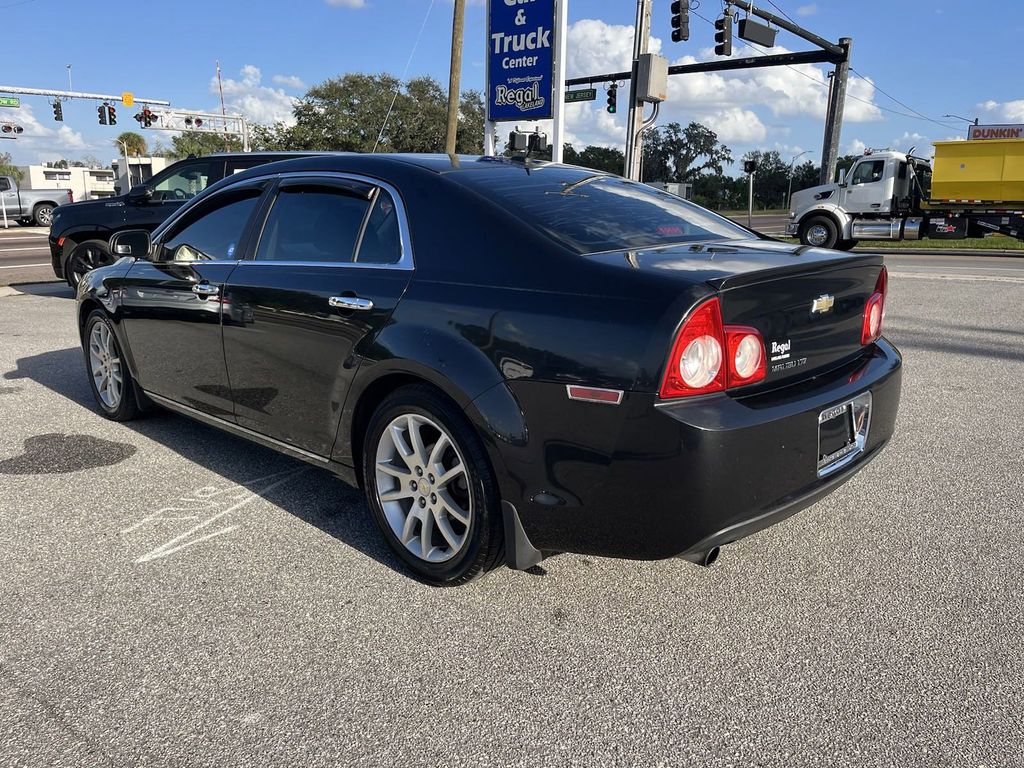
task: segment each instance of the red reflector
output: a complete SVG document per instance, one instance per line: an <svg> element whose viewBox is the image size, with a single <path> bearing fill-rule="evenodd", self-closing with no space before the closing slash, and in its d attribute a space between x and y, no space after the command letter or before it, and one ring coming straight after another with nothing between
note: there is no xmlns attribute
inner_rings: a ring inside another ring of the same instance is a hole
<svg viewBox="0 0 1024 768"><path fill-rule="evenodd" d="M62 236L58 238L57 243L58 247L62 247L65 240L65 237Z"/></svg>
<svg viewBox="0 0 1024 768"><path fill-rule="evenodd" d="M567 385L566 388L569 399L604 403L617 405L621 403L623 396L623 390L618 390L587 387L575 385Z"/></svg>

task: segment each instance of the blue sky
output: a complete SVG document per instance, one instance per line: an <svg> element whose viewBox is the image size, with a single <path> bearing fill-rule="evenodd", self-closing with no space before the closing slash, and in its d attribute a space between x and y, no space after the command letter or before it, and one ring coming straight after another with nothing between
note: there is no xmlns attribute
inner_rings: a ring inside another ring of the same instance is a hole
<svg viewBox="0 0 1024 768"><path fill-rule="evenodd" d="M431 74L446 84L452 0L426 0L293 0L289 3L220 0L144 3L119 0L0 0L0 28L4 33L4 64L0 84L65 89L69 62L75 90L117 93L128 89L140 96L169 99L175 107L214 111L220 107L213 80L216 59L221 60L228 106L262 123L288 116L290 101L311 84L348 71L403 73L424 18L423 35L409 65L409 75ZM955 0L774 0L786 13L824 38L853 37L853 67L863 78L853 77L840 149L848 152L868 146L901 148L964 135L965 123L941 117L947 113L981 118L982 122L1024 122L1024 95L1021 91L1018 59L1008 54L1024 34L1024 3L1010 2L987 10ZM759 69L734 75L690 75L673 78L660 122L698 120L713 127L738 156L748 149L779 149L788 157L807 149L815 160L820 150L825 92L825 67ZM24 97L22 110L0 109L0 119L18 119L26 128L20 139L0 143L20 163L94 154L106 162L116 155L110 141L119 130L136 128L131 109L119 108L117 128L97 125L95 103L74 101L64 105L65 123L55 123L44 97ZM627 69L635 4L630 0L570 0L569 76ZM674 63L712 59L713 27L695 15L716 18L721 0L702 0L695 10L689 42L674 44L669 39L669 0L654 0L653 46ZM622 144L625 115L607 116L602 100L571 106L568 134L576 143ZM484 75L484 2L469 0L462 87L482 88ZM781 49L804 50L810 45L782 31L776 40ZM167 142L167 137L150 130L147 137ZM907 106L935 121L910 114Z"/></svg>

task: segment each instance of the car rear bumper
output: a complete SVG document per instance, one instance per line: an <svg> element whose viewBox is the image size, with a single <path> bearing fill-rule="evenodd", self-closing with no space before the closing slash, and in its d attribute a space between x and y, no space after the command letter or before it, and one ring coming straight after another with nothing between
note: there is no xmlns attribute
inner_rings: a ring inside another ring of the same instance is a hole
<svg viewBox="0 0 1024 768"><path fill-rule="evenodd" d="M564 401L556 409L539 402L559 395L551 388L543 399L538 390L558 385L512 383L528 419L530 447L542 454L530 462L525 457L526 446L500 445L508 473L501 478L503 496L515 504L524 531L535 548L547 552L564 551L639 559L657 559L693 553L742 538L810 506L856 474L881 451L893 433L900 396L901 360L898 351L883 339L864 357L809 381L770 392L742 397L717 395L697 400L660 403L654 394L628 393L620 406ZM840 469L820 477L818 469L818 421L820 412L864 393L871 392L870 422L862 451Z"/></svg>

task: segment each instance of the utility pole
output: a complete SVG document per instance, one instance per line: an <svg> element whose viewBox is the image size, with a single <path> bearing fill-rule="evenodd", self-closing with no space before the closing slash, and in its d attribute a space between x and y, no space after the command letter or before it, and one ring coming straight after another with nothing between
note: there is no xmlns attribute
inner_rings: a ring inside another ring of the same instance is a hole
<svg viewBox="0 0 1024 768"><path fill-rule="evenodd" d="M836 64L834 72L830 74L830 82L823 142L821 170L819 184L830 184L835 178L849 72L850 52L853 39L845 37L839 39L839 47L844 51L841 60Z"/></svg>
<svg viewBox="0 0 1024 768"><path fill-rule="evenodd" d="M644 104L637 100L637 74L639 57L649 51L649 44L652 0L637 0L637 11L634 29L634 45L632 66L630 76L629 107L627 122L624 175L630 179L639 179L642 160L642 140L641 136Z"/></svg>
<svg viewBox="0 0 1024 768"><path fill-rule="evenodd" d="M447 118L446 151L450 156L456 154L460 93L465 7L465 0L454 0L453 18Z"/></svg>
<svg viewBox="0 0 1024 768"><path fill-rule="evenodd" d="M216 73L219 92L221 111L222 117L227 118L221 74L221 68L218 60L216 60ZM226 151L230 149L230 140L228 134L225 133L224 139Z"/></svg>

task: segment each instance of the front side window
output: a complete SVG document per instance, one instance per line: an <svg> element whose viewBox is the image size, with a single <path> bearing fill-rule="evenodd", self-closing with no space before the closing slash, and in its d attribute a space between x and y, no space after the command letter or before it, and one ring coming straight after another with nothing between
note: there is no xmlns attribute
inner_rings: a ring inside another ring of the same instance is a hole
<svg viewBox="0 0 1024 768"><path fill-rule="evenodd" d="M859 184L870 183L881 180L883 175L885 161L881 160L875 160L871 161L861 161L854 170L851 180L851 184L855 185Z"/></svg>
<svg viewBox="0 0 1024 768"><path fill-rule="evenodd" d="M354 261L356 247L370 203L371 188L366 185L337 185L302 184L282 188L266 221L256 254L256 260L275 261L330 262L350 263Z"/></svg>
<svg viewBox="0 0 1024 768"><path fill-rule="evenodd" d="M237 193L220 195L215 201L211 201L211 207L204 207L189 216L184 226L176 231L161 245L161 261L234 260L242 256L237 250L247 224L255 210L261 193L260 189L250 189Z"/></svg>
<svg viewBox="0 0 1024 768"><path fill-rule="evenodd" d="M194 197L205 189L210 183L214 175L214 161L200 161L186 164L168 175L162 178L152 186L153 192L152 200L157 202L170 201L184 201Z"/></svg>

